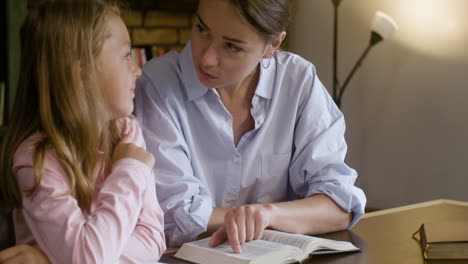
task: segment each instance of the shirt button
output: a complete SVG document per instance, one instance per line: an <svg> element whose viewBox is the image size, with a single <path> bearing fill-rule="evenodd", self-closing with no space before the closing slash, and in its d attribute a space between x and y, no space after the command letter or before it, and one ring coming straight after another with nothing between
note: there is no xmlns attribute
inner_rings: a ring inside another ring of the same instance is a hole
<svg viewBox="0 0 468 264"><path fill-rule="evenodd" d="M232 160L236 163L240 161L240 158L238 157L236 157Z"/></svg>

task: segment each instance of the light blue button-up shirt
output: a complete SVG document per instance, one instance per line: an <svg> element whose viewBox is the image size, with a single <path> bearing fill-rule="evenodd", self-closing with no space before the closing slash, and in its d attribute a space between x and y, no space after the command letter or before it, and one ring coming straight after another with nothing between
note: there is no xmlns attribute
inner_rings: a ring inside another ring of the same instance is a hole
<svg viewBox="0 0 468 264"><path fill-rule="evenodd" d="M156 161L154 169L159 202L165 213L165 233L171 247L194 239L206 230L213 207L235 208L243 204L280 202L308 197L315 194L326 194L347 212L354 211L354 217L351 226L363 215L366 199L363 191L353 185L358 174L344 163L347 146L344 139L345 125L343 116L318 78L314 66L299 56L286 52L279 52L272 58L267 68L260 67L260 78L252 101L251 114L255 122L255 128L243 135L237 146L233 142L232 117L223 104L216 90L207 88L199 82L192 59L190 42L180 54L173 52L148 62L143 68L143 73L137 82L135 102L135 114L142 121L143 132L148 148L154 155Z"/></svg>

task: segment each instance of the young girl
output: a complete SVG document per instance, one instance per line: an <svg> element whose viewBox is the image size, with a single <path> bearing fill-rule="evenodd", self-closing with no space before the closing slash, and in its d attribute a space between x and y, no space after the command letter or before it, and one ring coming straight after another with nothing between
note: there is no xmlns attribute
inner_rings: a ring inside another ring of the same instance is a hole
<svg viewBox="0 0 468 264"><path fill-rule="evenodd" d="M141 263L156 262L165 249L162 212L156 199L155 186L152 170L154 163L153 156L144 150L145 145L137 120L131 116L136 78L142 73L130 57L130 39L117 6L103 1L56 1L45 2L28 15L21 30L22 51L20 81L11 123L2 145L0 161L0 186L7 205L13 212L17 244L26 244L38 248L54 263Z"/></svg>

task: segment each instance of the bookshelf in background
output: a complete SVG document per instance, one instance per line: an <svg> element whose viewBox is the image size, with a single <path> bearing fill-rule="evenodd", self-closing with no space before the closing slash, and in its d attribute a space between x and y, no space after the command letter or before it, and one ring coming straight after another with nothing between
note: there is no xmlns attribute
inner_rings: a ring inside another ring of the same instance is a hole
<svg viewBox="0 0 468 264"><path fill-rule="evenodd" d="M126 25L132 40L132 54L135 60L140 67L146 62L155 57L159 57L173 50L180 52L189 40L191 29L191 23L196 6L197 0L176 0L172 1L154 0L128 0L129 5L128 9L124 9L122 13L122 17Z"/></svg>
<svg viewBox="0 0 468 264"><path fill-rule="evenodd" d="M169 1L165 0L127 0L127 2L132 9L144 9L149 10L147 9L170 10L183 10L194 11L197 6L198 0L173 0Z"/></svg>
<svg viewBox="0 0 468 264"><path fill-rule="evenodd" d="M168 51L169 50L165 47L153 45L151 49L152 51L153 57L160 57L167 53Z"/></svg>
<svg viewBox="0 0 468 264"><path fill-rule="evenodd" d="M132 57L136 64L137 65L141 68L142 68L145 63L152 57L152 54L147 54L147 50L149 50L145 47L132 47L131 52Z"/></svg>
<svg viewBox="0 0 468 264"><path fill-rule="evenodd" d="M153 46L149 45L144 45L146 46L133 46L131 50L131 53L132 57L137 65L141 68L142 68L145 63L155 57L159 57L162 56L167 53L168 50L167 47L160 46L154 45Z"/></svg>

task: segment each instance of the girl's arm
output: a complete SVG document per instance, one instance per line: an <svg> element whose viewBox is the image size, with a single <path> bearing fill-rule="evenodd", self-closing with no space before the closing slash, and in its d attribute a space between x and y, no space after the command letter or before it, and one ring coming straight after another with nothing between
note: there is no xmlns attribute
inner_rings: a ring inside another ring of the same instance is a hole
<svg viewBox="0 0 468 264"><path fill-rule="evenodd" d="M103 187L96 198L96 207L93 213L89 215L85 215L77 203L75 198L68 194L70 191L65 172L61 168L57 160L51 154L47 152L42 180L37 192L34 197L27 196L25 192L22 192L23 207L21 211L26 222L33 236L39 247L49 258L52 263L113 263L117 262L132 234L141 210L144 191L148 182L149 169L141 162L131 159L122 159L115 164ZM17 177L21 190L29 189L34 178L31 158L29 164L25 162L15 168L14 172Z"/></svg>
<svg viewBox="0 0 468 264"><path fill-rule="evenodd" d="M45 156L45 160L42 180L34 196L28 196L26 192L22 192L23 207L21 211L27 225L39 247L49 258L52 263L117 263L133 234L142 210L145 192L153 183L151 169L144 163L135 159L127 158L120 159L113 164L112 171L106 179L101 189L95 198L93 212L86 216L78 205L76 199L70 195L70 190L67 176L53 152L48 151ZM23 148L16 153L13 171L17 178L20 189L24 191L30 189L34 181L33 160L34 147ZM154 251L155 260L159 257L158 252ZM159 241L159 245L165 242ZM153 243L148 247L154 247Z"/></svg>
<svg viewBox="0 0 468 264"><path fill-rule="evenodd" d="M148 187L144 195L144 199L142 209L133 233L125 248L120 260L122 263L145 263L156 262L164 252L166 248L163 226L163 213L156 198L154 178L153 178L152 182Z"/></svg>
<svg viewBox="0 0 468 264"><path fill-rule="evenodd" d="M145 263L156 262L166 249L164 230L163 212L159 205L156 194L154 176L152 172L149 179L149 183L145 192L141 212L138 219L133 233L125 248L120 260L121 262L128 263ZM134 143L138 146L146 149L145 141L144 141L140 126L135 118L133 118L130 123L124 124L122 129L124 133L134 135Z"/></svg>

